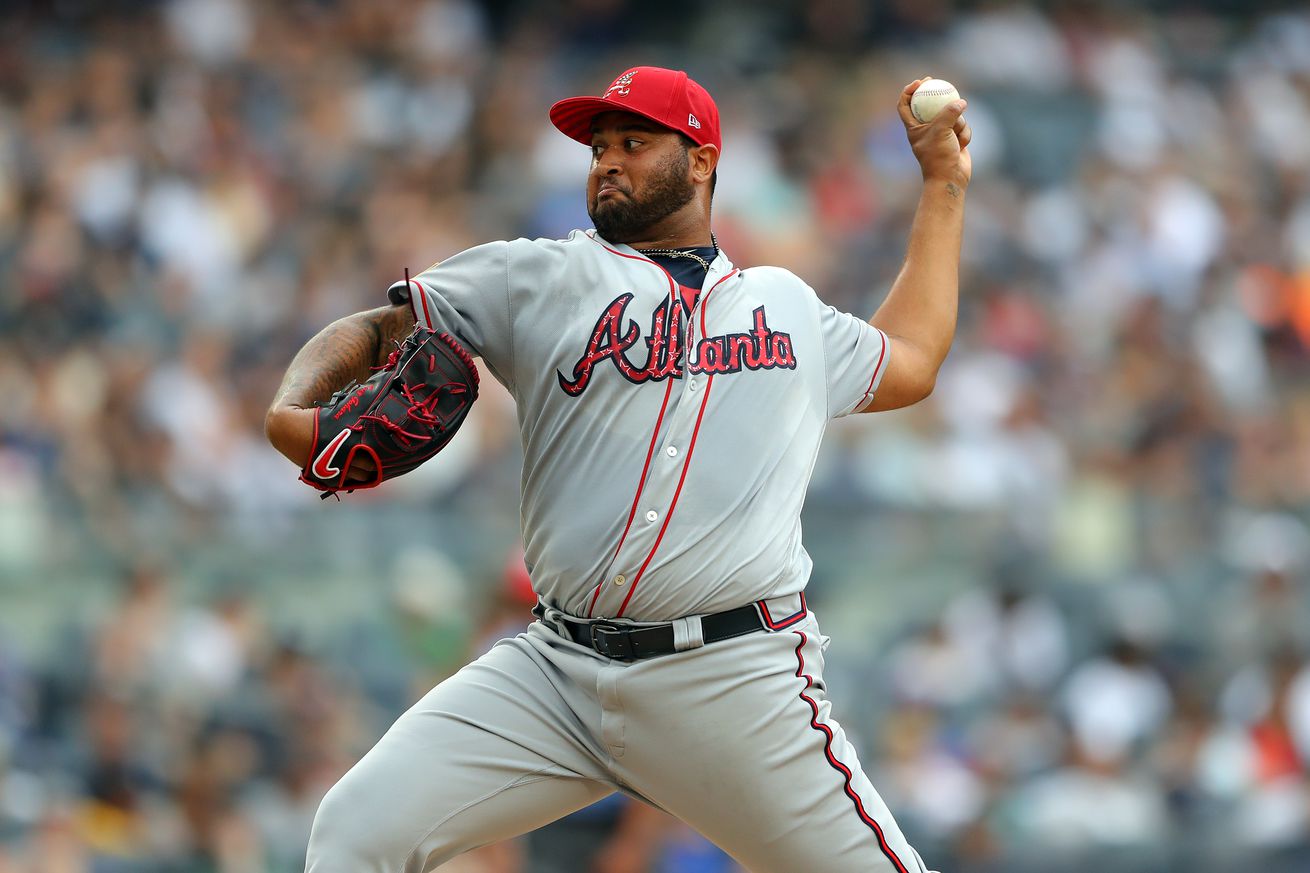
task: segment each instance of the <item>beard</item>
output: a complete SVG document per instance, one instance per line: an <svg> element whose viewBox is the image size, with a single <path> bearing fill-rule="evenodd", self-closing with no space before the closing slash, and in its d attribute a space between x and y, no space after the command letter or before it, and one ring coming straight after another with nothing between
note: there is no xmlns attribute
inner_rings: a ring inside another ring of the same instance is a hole
<svg viewBox="0 0 1310 873"><path fill-rule="evenodd" d="M639 197L627 194L603 202L593 201L588 204L588 213L598 234L610 242L623 243L640 238L645 230L680 209L693 199L695 192L694 186L688 177L689 159L686 150L679 150L657 166L644 195Z"/></svg>

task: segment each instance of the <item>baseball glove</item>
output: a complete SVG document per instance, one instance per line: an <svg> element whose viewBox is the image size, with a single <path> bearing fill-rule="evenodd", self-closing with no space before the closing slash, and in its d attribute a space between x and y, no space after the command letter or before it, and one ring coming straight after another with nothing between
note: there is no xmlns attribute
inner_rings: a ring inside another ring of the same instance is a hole
<svg viewBox="0 0 1310 873"><path fill-rule="evenodd" d="M305 483L325 492L324 498L342 491L370 488L415 469L445 447L461 425L477 395L479 377L470 355L451 335L419 326L391 353L385 364L363 383L353 382L340 390L316 410L312 451L300 477ZM349 478L349 471L362 454L372 463L371 478L361 480Z"/></svg>

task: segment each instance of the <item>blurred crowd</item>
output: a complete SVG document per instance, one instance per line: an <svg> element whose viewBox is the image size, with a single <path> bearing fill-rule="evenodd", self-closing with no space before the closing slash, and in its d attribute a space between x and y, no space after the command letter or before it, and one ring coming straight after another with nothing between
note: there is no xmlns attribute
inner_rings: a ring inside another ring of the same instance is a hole
<svg viewBox="0 0 1310 873"><path fill-rule="evenodd" d="M832 653L836 705L887 801L932 865L948 871L1308 869L1310 857L1310 13L1293 5L1065 3L821 0L779 2L419 0L17 1L0 19L0 871L298 871L317 798L421 691L527 618L523 578L500 569L516 523L517 444L511 401L490 384L449 452L387 491L322 505L262 438L263 413L294 350L334 318L380 304L390 282L477 242L585 228L585 150L550 127L544 111L558 97L599 92L620 70L646 62L687 69L718 98L725 132L713 227L734 263L789 266L841 309L871 314L897 272L920 180L894 108L902 84L927 73L959 84L975 131L958 339L932 398L910 410L835 423L815 473L805 535L817 566L811 601L820 617L879 613L866 640L838 634ZM450 865L484 873L547 873L555 840L574 847L574 871L708 873L732 868L682 828L619 803ZM397 507L422 516L437 548L372 578L330 579L357 551L396 555L414 528L385 524Z"/></svg>

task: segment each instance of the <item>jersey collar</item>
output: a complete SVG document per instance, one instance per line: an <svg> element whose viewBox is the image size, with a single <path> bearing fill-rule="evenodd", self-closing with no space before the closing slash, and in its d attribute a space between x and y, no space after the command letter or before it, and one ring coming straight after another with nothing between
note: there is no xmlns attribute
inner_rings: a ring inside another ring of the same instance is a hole
<svg viewBox="0 0 1310 873"><path fill-rule="evenodd" d="M711 276L718 277L727 275L734 269L733 265L720 246L715 259L711 262L709 272L706 279L706 287L709 287ZM639 257L646 260L651 260L636 249L624 244L611 242L602 237L595 229L589 229L584 232L601 244L615 251L626 255Z"/></svg>

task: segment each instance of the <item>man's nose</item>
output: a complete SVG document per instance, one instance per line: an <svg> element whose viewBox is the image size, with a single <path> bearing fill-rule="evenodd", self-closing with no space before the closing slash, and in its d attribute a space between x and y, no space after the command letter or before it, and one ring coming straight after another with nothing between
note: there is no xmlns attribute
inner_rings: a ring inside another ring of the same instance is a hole
<svg viewBox="0 0 1310 873"><path fill-rule="evenodd" d="M596 162L596 169L598 173L606 175L615 175L621 172L622 168L621 161L616 149L605 149Z"/></svg>

